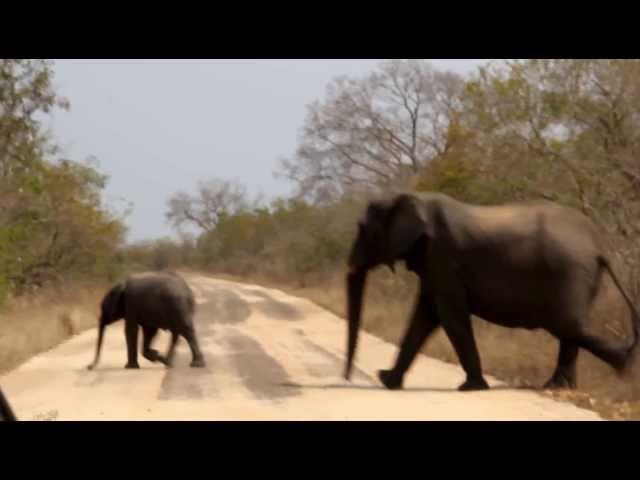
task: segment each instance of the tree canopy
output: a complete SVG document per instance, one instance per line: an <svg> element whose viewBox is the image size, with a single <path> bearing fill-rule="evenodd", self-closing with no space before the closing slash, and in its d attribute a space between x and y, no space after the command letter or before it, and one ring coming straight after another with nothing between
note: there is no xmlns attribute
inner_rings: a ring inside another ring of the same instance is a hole
<svg viewBox="0 0 640 480"><path fill-rule="evenodd" d="M55 281L80 275L102 275L114 268L112 259L122 242L125 231L123 222L105 207L100 196L108 179L88 162L80 162L59 158L59 149L39 120L55 108L69 109L69 102L56 94L52 85L53 71L51 62L36 60L5 60L0 60L0 302L9 292L19 293L49 281Z"/></svg>

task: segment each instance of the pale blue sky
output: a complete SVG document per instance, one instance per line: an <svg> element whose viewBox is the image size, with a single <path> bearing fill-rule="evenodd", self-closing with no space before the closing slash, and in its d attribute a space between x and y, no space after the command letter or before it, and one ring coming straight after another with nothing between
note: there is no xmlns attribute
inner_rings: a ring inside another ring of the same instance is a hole
<svg viewBox="0 0 640 480"><path fill-rule="evenodd" d="M337 75L362 76L376 68L380 60L56 60L55 65L57 91L71 101L71 111L56 113L51 124L53 132L69 158L80 160L95 155L101 171L111 176L105 198L114 207L121 208L123 199L133 203L133 212L128 218L129 240L158 238L172 233L165 220L166 200L171 193L180 190L192 191L198 181L213 177L240 180L253 193L262 192L267 199L291 191L289 182L272 177L279 157L294 153L298 133L303 124L307 104L323 97L326 85ZM429 60L435 67L467 73L486 60Z"/></svg>

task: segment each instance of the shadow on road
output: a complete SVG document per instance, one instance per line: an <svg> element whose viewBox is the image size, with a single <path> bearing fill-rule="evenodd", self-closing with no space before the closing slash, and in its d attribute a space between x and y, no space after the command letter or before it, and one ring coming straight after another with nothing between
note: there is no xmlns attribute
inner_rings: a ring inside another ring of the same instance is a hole
<svg viewBox="0 0 640 480"><path fill-rule="evenodd" d="M306 389L341 389L364 390L386 390L383 386L379 385L351 384L302 384L290 382L277 384L282 387ZM416 387L406 387L400 390L394 390L399 393L406 392L458 392L457 388ZM497 385L488 390L484 390L484 392L507 390L543 391L545 389L531 386L519 386Z"/></svg>
<svg viewBox="0 0 640 480"><path fill-rule="evenodd" d="M97 373L112 372L116 371L118 372L122 371L124 372L129 371L152 370L161 370L168 371L168 369L162 365L143 365L141 364L139 369L127 369L122 366L97 366L94 370L89 370L86 366L73 369L77 372L84 373Z"/></svg>

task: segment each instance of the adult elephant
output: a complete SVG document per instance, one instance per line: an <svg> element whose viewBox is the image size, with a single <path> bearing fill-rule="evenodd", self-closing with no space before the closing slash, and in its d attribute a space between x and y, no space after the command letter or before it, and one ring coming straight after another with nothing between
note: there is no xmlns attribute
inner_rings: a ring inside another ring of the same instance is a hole
<svg viewBox="0 0 640 480"><path fill-rule="evenodd" d="M0 388L0 421L18 421L6 397Z"/></svg>
<svg viewBox="0 0 640 480"><path fill-rule="evenodd" d="M138 330L142 326L143 334L143 356L153 362L160 361L168 367L172 366L175 349L179 336L183 336L189 344L192 354L191 367L205 367L204 358L199 347L193 321L195 310L195 303L193 293L183 278L173 272L147 272L133 275L118 283L109 290L102 300L97 346L94 362L88 366L89 371L98 365L105 327L118 320L124 318L128 358L125 368L139 368L137 356ZM152 342L159 329L171 331L171 342L166 357L150 347Z"/></svg>
<svg viewBox="0 0 640 480"><path fill-rule="evenodd" d="M639 340L640 317L604 255L595 226L579 211L546 201L525 202L499 206L476 206L463 203L443 194L433 193L415 194L403 193L370 202L353 245L348 262L347 288L348 296L348 339L345 378L350 378L359 331L363 296L368 271L377 266L386 264L393 270L395 261L404 261L407 268L420 277L420 287L411 321L392 369L378 371L378 377L387 389L402 389L403 377L426 339L441 325L456 351L467 378L458 390L487 389L472 329L471 314L505 327L546 330L558 339L560 346L556 369L546 384L546 388L576 388L576 364L579 348L586 349L622 374ZM589 312L600 285L603 270L608 271L632 312L634 337L631 346L621 345L594 335L587 330Z"/></svg>

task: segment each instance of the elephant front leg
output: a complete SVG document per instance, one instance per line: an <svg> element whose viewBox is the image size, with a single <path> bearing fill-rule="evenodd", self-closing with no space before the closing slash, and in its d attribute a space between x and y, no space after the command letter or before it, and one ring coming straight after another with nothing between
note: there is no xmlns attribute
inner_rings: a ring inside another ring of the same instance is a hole
<svg viewBox="0 0 640 480"><path fill-rule="evenodd" d="M152 362L163 361L163 359L157 350L151 348L152 342L158 331L158 329L154 327L149 327L145 326L143 329L143 356L147 359Z"/></svg>
<svg viewBox="0 0 640 480"><path fill-rule="evenodd" d="M138 362L137 358L138 328L138 323L134 320L125 319L125 332L127 347L128 361L125 367L127 369L136 369L140 368Z"/></svg>
<svg viewBox="0 0 640 480"><path fill-rule="evenodd" d="M471 316L467 309L464 301L449 298L445 301L441 301L438 306L438 310L441 318L443 327L455 350L461 364L466 374L466 380L457 389L461 391L484 390L490 388L483 376L480 358L473 332L471 321Z"/></svg>
<svg viewBox="0 0 640 480"><path fill-rule="evenodd" d="M380 370L378 373L378 378L387 389L393 390L402 388L404 375L411 365L420 349L428 338L435 330L439 325L439 319L436 311L429 305L426 293L420 293L416 302L416 306L409 326L400 347L399 353L394 366L391 370Z"/></svg>
<svg viewBox="0 0 640 480"><path fill-rule="evenodd" d="M575 389L577 385L576 379L577 375L576 370L577 359L579 351L579 347L575 343L561 339L557 366L555 371L551 378L544 385L544 389Z"/></svg>

